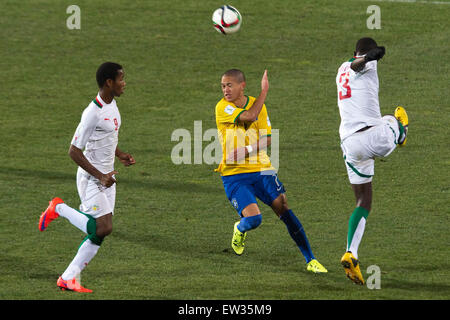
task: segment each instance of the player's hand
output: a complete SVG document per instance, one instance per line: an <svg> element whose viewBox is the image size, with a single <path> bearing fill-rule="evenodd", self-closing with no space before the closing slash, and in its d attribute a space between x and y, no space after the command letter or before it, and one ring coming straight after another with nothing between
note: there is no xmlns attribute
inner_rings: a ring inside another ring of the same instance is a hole
<svg viewBox="0 0 450 320"><path fill-rule="evenodd" d="M119 159L125 167L126 166L130 166L136 163L135 159L129 154L127 153L122 153L119 158Z"/></svg>
<svg viewBox="0 0 450 320"><path fill-rule="evenodd" d="M116 181L114 177L112 176L118 173L117 171L112 171L106 174L102 174L101 178L99 179L101 184L107 188L111 187Z"/></svg>
<svg viewBox="0 0 450 320"><path fill-rule="evenodd" d="M385 48L384 46L380 46L373 49L368 52L365 57L366 63L367 61L380 60L385 54Z"/></svg>
<svg viewBox="0 0 450 320"><path fill-rule="evenodd" d="M261 83L261 90L265 92L267 92L269 88L269 83L267 75L267 70L265 70L265 71L262 78Z"/></svg>

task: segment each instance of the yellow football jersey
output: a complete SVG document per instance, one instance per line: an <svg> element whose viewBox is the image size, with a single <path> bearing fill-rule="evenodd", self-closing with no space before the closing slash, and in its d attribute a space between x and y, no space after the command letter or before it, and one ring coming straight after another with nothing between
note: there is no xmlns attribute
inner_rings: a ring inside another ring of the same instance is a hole
<svg viewBox="0 0 450 320"><path fill-rule="evenodd" d="M271 136L271 126L266 107L264 104L262 108L257 120L251 123L241 123L237 121L239 116L242 112L251 108L256 99L251 96L247 96L247 102L243 108L240 108L223 98L218 102L215 109L216 123L218 131L218 135L222 148L222 160L218 167L215 171L220 172L222 176L270 170L275 170L272 166L266 150L260 150L245 158L234 162L226 161L228 155L234 152L235 149L255 144L261 138L265 136Z"/></svg>

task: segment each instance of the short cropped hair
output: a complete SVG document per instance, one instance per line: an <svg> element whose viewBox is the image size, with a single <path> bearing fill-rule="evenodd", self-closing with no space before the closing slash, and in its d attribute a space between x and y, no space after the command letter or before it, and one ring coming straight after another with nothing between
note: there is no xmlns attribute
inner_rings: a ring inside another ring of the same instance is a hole
<svg viewBox="0 0 450 320"><path fill-rule="evenodd" d="M367 37L363 38L362 38L357 41L355 50L355 54L359 52L359 54L363 55L367 53L371 50L377 47L377 44L375 40L371 38Z"/></svg>
<svg viewBox="0 0 450 320"><path fill-rule="evenodd" d="M118 75L118 71L122 69L123 69L121 65L116 63L110 62L106 62L102 64L101 64L97 70L96 75L97 85L98 83L99 88L102 88L108 79L110 79L115 80Z"/></svg>
<svg viewBox="0 0 450 320"><path fill-rule="evenodd" d="M234 78L240 83L244 82L246 81L244 73L241 70L237 69L231 69L227 71L221 76L229 76Z"/></svg>

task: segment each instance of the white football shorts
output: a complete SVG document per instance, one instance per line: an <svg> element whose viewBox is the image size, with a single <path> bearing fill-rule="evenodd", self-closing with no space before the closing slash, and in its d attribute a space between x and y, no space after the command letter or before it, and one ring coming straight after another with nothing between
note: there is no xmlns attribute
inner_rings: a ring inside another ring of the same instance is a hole
<svg viewBox="0 0 450 320"><path fill-rule="evenodd" d="M386 157L396 148L399 135L399 128L397 119L392 115L382 117L383 124L378 125L361 132L357 132L344 139L341 143L341 145L349 179L351 184L362 184L371 182L374 174L374 169L375 157Z"/></svg>
<svg viewBox="0 0 450 320"><path fill-rule="evenodd" d="M113 213L115 204L116 190L116 186L114 183L111 187L107 188L102 185L99 180L85 172L82 168L78 168L77 175L77 187L79 195L81 201L80 210L84 213L88 214L94 218L98 218L109 213Z"/></svg>

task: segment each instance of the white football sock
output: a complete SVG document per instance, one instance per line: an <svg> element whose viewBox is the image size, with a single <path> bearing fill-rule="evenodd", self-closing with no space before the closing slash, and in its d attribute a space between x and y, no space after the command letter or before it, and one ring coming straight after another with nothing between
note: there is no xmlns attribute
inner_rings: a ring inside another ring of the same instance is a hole
<svg viewBox="0 0 450 320"><path fill-rule="evenodd" d="M96 245L88 239L81 244L76 255L70 264L61 277L64 280L70 280L78 276L96 254L100 246Z"/></svg>
<svg viewBox="0 0 450 320"><path fill-rule="evenodd" d="M361 242L364 233L366 222L366 218L362 217L359 222L353 235L353 237L350 244L349 245L348 251L352 252L352 253L357 260L358 258L358 248Z"/></svg>
<svg viewBox="0 0 450 320"><path fill-rule="evenodd" d="M69 220L71 224L72 224L82 231L87 234L87 223L89 219L85 215L74 209L70 207L64 203L59 203L61 204L56 205L55 210L60 216L64 217Z"/></svg>

